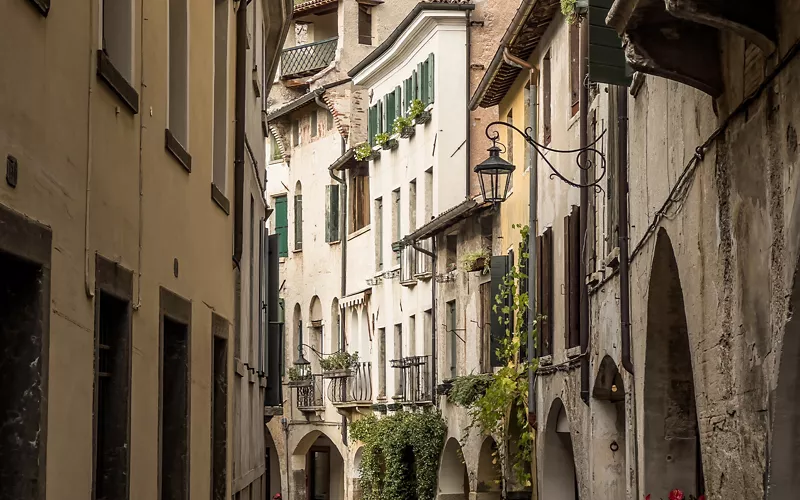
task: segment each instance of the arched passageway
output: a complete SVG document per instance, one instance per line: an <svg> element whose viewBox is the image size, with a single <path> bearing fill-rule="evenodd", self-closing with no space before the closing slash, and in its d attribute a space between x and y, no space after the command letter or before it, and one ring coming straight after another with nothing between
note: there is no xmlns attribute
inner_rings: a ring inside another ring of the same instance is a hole
<svg viewBox="0 0 800 500"><path fill-rule="evenodd" d="M265 487L268 499L272 499L276 493L282 493L282 483L280 463L280 455L281 451L276 446L269 430L265 428L266 460L265 459L266 469L265 475L267 483Z"/></svg>
<svg viewBox="0 0 800 500"><path fill-rule="evenodd" d="M502 478L501 461L497 444L493 438L487 436L482 443L479 455L478 463L476 493L475 500L501 500Z"/></svg>
<svg viewBox="0 0 800 500"><path fill-rule="evenodd" d="M779 500L787 498L795 498L800 490L800 440L800 312L800 266L795 273L794 284L790 302L790 317L785 328L777 384L774 397L775 403L772 426L771 447L769 462L769 473L768 496L769 500Z"/></svg>
<svg viewBox="0 0 800 500"><path fill-rule="evenodd" d="M530 446L524 451L520 447L523 442L523 432L527 425L527 413L523 406L513 405L510 410L508 422L508 454L506 480L506 491L508 500L523 499L530 499L532 491L530 477L533 473L531 456L527 454L533 452Z"/></svg>
<svg viewBox="0 0 800 500"><path fill-rule="evenodd" d="M626 436L625 391L623 380L616 364L610 356L606 355L601 361L593 389L593 405L594 411L592 439L594 462L600 468L592 471L595 482L594 491L603 498L626 498Z"/></svg>
<svg viewBox="0 0 800 500"><path fill-rule="evenodd" d="M328 437L319 431L312 431L301 439L294 451L292 459L292 500L344 500L344 488L345 474L344 461L338 449Z"/></svg>
<svg viewBox="0 0 800 500"><path fill-rule="evenodd" d="M445 445L441 459L438 482L438 500L466 500L469 496L469 481L460 444L455 438L450 438Z"/></svg>
<svg viewBox="0 0 800 500"><path fill-rule="evenodd" d="M545 430L542 481L542 498L549 500L579 500L577 477L575 469L573 447L570 432L570 423L561 399L556 399L551 406L547 419Z"/></svg>
<svg viewBox="0 0 800 500"><path fill-rule="evenodd" d="M353 500L361 500L363 496L363 493L360 482L361 476L361 463L364 447L360 446L356 451L353 458L351 474L350 475L352 496Z"/></svg>
<svg viewBox="0 0 800 500"><path fill-rule="evenodd" d="M657 237L650 280L647 313L647 339L644 378L644 435L643 450L645 469L644 489L655 497L666 496L671 489L679 488L687 494L699 495L704 493L704 487L691 356L682 289L674 252L667 232L661 229Z"/></svg>

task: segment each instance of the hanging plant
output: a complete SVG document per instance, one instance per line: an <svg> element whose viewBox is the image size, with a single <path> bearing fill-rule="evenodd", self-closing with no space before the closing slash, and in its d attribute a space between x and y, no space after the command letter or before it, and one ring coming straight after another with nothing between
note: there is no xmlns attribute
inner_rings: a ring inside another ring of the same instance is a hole
<svg viewBox="0 0 800 500"><path fill-rule="evenodd" d="M360 482L364 500L405 499L434 500L436 496L440 454L443 447L446 433L446 425L439 411L408 412L400 411L395 414L379 418L374 415L369 415L353 423L351 427L351 436L364 444L360 469Z"/></svg>
<svg viewBox="0 0 800 500"><path fill-rule="evenodd" d="M357 161L364 161L372 159L372 155L373 151L369 143L365 142L356 146L354 152L354 156Z"/></svg>
<svg viewBox="0 0 800 500"><path fill-rule="evenodd" d="M485 394L488 388L494 382L494 376L491 374L472 374L464 376L457 377L450 382L451 386L447 393L447 401L465 408L469 408L474 405L477 400Z"/></svg>
<svg viewBox="0 0 800 500"><path fill-rule="evenodd" d="M351 354L345 351L340 351L324 357L320 361L320 366L323 372L323 376L330 378L333 376L348 376L352 367L354 367L358 362L358 351Z"/></svg>
<svg viewBox="0 0 800 500"><path fill-rule="evenodd" d="M488 273L490 269L491 256L487 250L481 250L467 253L462 257L461 261L463 269L468 272L480 271L484 274Z"/></svg>
<svg viewBox="0 0 800 500"><path fill-rule="evenodd" d="M290 367L288 370L288 374L289 382L287 385L291 387L305 387L310 386L312 381L310 373L304 373L296 367Z"/></svg>
<svg viewBox="0 0 800 500"><path fill-rule="evenodd" d="M409 138L414 135L415 131L414 124L410 117L400 116L396 117L392 127L393 134L399 134L403 138Z"/></svg>
<svg viewBox="0 0 800 500"><path fill-rule="evenodd" d="M569 24L578 24L585 18L588 8L588 0L561 0L561 11L566 20Z"/></svg>
<svg viewBox="0 0 800 500"><path fill-rule="evenodd" d="M415 124L424 124L429 122L431 117L431 113L425 109L425 105L422 101L418 99L414 99L411 103L408 114L409 118L413 120Z"/></svg>

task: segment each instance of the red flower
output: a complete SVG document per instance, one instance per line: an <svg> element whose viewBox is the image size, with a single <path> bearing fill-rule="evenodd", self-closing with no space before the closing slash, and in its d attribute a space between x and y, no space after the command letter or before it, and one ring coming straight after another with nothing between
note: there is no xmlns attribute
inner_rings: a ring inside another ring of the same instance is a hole
<svg viewBox="0 0 800 500"><path fill-rule="evenodd" d="M677 489L673 489L669 494L669 500L684 500L684 494L681 490Z"/></svg>
<svg viewBox="0 0 800 500"><path fill-rule="evenodd" d="M706 500L706 499L705 495L700 495L700 497L696 500Z"/></svg>
<svg viewBox="0 0 800 500"><path fill-rule="evenodd" d="M648 494L645 496L645 500L651 500L651 496L652 495Z"/></svg>

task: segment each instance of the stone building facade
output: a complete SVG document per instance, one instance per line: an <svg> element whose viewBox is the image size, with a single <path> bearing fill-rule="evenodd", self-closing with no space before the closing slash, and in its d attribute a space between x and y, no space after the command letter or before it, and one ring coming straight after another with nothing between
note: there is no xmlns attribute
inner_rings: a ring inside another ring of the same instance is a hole
<svg viewBox="0 0 800 500"><path fill-rule="evenodd" d="M7 168L0 191L0 335L4 345L0 373L4 385L0 413L4 422L0 452L0 498L227 498L260 494L263 488L263 389L266 361L258 314L265 296L259 294L263 228L264 136L259 119L289 17L289 2L267 0L241 4L222 0L200 7L185 1L67 3L50 0L5 2L0 10L2 76L0 142Z"/></svg>
<svg viewBox="0 0 800 500"><path fill-rule="evenodd" d="M553 214L555 299L550 311L552 343L547 347L546 328L540 332L540 358L537 382L537 451L539 496L548 499L665 497L672 488L711 498L792 498L796 489L796 457L799 421L795 400L797 351L792 313L798 253L796 221L797 159L796 113L792 101L797 75L797 7L790 2L746 3L735 13L702 1L684 3L616 1L606 21L623 36L628 64L638 72L623 94L613 85L591 85L587 107L590 139L605 131L601 144L608 168L597 192L588 196L585 264L580 277L589 298L589 340L584 349L570 350L567 299L557 292L564 275L566 224L560 220L579 199L577 189L547 192L547 169L539 171L539 235ZM556 82L570 74L569 25L555 12L546 31L525 58L539 83L536 137L552 132L552 146L566 150L579 144L573 122L559 122L570 84ZM494 97L502 100L500 115L524 109L524 88L531 75L523 69L513 85L503 89L489 73L486 91L473 102L491 104ZM514 192L500 226L528 220L519 208L514 209ZM552 164L562 173L578 174L573 158ZM548 72L555 90L547 98L541 90ZM627 179L627 198L618 199L619 179ZM529 18L544 14L545 4L536 3ZM588 384L582 380L582 360L588 360ZM511 53L520 57L521 45L510 45ZM624 203L629 215L627 224L619 208ZM589 180L600 178L597 162ZM552 130L544 130L545 119L551 119ZM627 253L628 271L620 265Z"/></svg>

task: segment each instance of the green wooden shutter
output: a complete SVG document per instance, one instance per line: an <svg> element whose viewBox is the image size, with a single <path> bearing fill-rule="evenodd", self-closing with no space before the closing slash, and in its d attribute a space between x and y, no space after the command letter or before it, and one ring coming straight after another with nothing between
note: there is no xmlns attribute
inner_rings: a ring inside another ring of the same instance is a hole
<svg viewBox="0 0 800 500"><path fill-rule="evenodd" d="M369 108L368 133L368 141L370 145L374 145L374 136L376 135L377 125L377 107L378 106L374 105Z"/></svg>
<svg viewBox="0 0 800 500"><path fill-rule="evenodd" d="M326 191L325 234L326 242L332 242L339 241L339 185L337 184L326 186Z"/></svg>
<svg viewBox="0 0 800 500"><path fill-rule="evenodd" d="M395 117L403 116L402 95L401 87L398 85L395 89L394 95L395 107Z"/></svg>
<svg viewBox="0 0 800 500"><path fill-rule="evenodd" d="M384 133L384 124L383 105L383 101L381 98L376 105L376 116L377 122L376 133Z"/></svg>
<svg viewBox="0 0 800 500"><path fill-rule="evenodd" d="M434 62L434 55L432 52L428 57L426 62L427 90L427 103L429 104L434 102L435 79Z"/></svg>
<svg viewBox="0 0 800 500"><path fill-rule="evenodd" d="M505 277L509 273L510 261L509 256L505 255L491 257L491 272L490 297L491 303L490 358L492 367L502 366L502 363L497 353L501 346L506 334L506 324L507 315L503 314L502 310L504 303L501 298L500 304L498 301L501 291L501 286Z"/></svg>
<svg viewBox="0 0 800 500"><path fill-rule="evenodd" d="M614 0L589 0L588 20L589 24L589 50L588 73L590 82L627 86L631 85L632 75L632 70L626 61L622 45L622 41L616 31L606 25L605 21Z"/></svg>
<svg viewBox="0 0 800 500"><path fill-rule="evenodd" d="M288 224L287 201L287 196L275 197L275 231L278 236L278 253L279 257L284 257L288 256Z"/></svg>
<svg viewBox="0 0 800 500"><path fill-rule="evenodd" d="M391 134L394 121L396 108L395 105L395 96L394 92L388 94L384 97L386 100L387 129L387 133Z"/></svg>
<svg viewBox="0 0 800 500"><path fill-rule="evenodd" d="M425 83L427 79L426 76L426 66L424 62L418 63L417 74L418 100L419 98L423 104L427 104L427 86Z"/></svg>
<svg viewBox="0 0 800 500"><path fill-rule="evenodd" d="M419 98L418 89L418 73L415 69L413 72L412 70L411 87L411 101L415 100Z"/></svg>

